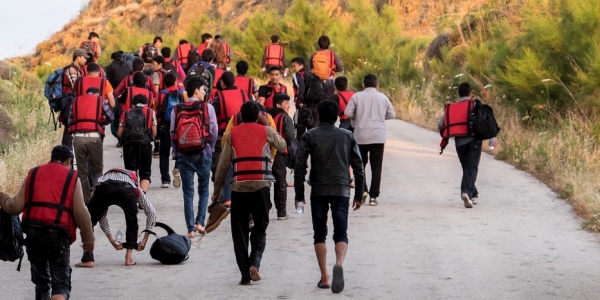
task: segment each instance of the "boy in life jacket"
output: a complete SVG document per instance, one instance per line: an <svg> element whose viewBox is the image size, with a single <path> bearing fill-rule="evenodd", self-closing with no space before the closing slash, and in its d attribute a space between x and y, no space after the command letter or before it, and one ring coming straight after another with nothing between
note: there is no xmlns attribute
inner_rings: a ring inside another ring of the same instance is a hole
<svg viewBox="0 0 600 300"><path fill-rule="evenodd" d="M230 71L230 62L234 59L233 52L230 46L221 35L216 35L214 39L210 44L209 47L211 49L215 52L215 62L217 69L221 69L224 71Z"/></svg>
<svg viewBox="0 0 600 300"><path fill-rule="evenodd" d="M0 193L0 207L9 214L16 215L23 213L22 218L22 227L27 236L26 248L31 267L31 281L36 285L35 292L35 299L65 299L69 299L71 290L70 245L76 241L76 231L79 227L84 251L94 251L94 235L89 214L84 202L80 181L77 175L77 171L71 169L73 155L70 148L61 145L53 148L49 163L31 169L22 183L18 194L12 198L4 193Z"/></svg>
<svg viewBox="0 0 600 300"><path fill-rule="evenodd" d="M114 95L116 99L120 98L125 90L126 91L128 87L134 86L134 82L133 77L138 73L142 73L144 77L145 82L142 83L140 87L142 87L151 92L152 98L156 98L156 91L154 88L155 85L151 77L152 76L146 76L143 72L145 65L144 61L140 58L136 58L133 60L132 67L133 71L131 75L125 77L114 91Z"/></svg>
<svg viewBox="0 0 600 300"><path fill-rule="evenodd" d="M176 75L177 83L179 88L184 89L183 82L185 78L186 74L183 68L180 63L176 60L171 59L171 48L167 47L161 48L161 53L165 60L165 64L163 65L163 69L173 73Z"/></svg>
<svg viewBox="0 0 600 300"><path fill-rule="evenodd" d="M108 171L98 179L99 184L95 189L93 197L87 206L91 216L92 227L99 222L102 230L105 234L112 246L117 250L126 249L125 262L125 266L132 266L136 264L132 258L132 250L143 251L148 240L149 234L156 224L156 212L152 204L147 197L145 192L138 186L138 179L135 171L118 168L115 168ZM117 241L113 238L107 217L108 208L114 205L120 207L124 212L126 223L125 238L125 242ZM144 231L145 235L141 242L137 243L138 231L138 207L144 210L146 217L146 227ZM90 268L94 267L94 256L92 251L84 251L81 261L81 263L75 264L75 267L85 267Z"/></svg>
<svg viewBox="0 0 600 300"><path fill-rule="evenodd" d="M151 182L152 147L151 143L157 133L157 121L155 112L148 106L148 98L143 95L137 95L132 99L133 107L122 114L117 135L122 139L124 165L126 169L137 171L139 176L141 189L145 192L147 191Z"/></svg>
<svg viewBox="0 0 600 300"><path fill-rule="evenodd" d="M203 51L210 47L210 45L213 40L213 38L211 34L209 33L203 33L201 37L201 44L197 47L198 51L198 53L203 53Z"/></svg>
<svg viewBox="0 0 600 300"><path fill-rule="evenodd" d="M355 94L353 91L347 90L348 86L348 78L344 76L340 76L335 79L335 85L337 93L333 97L333 102L337 103L340 110L339 116L340 118L339 128L345 129L354 132L354 129L352 125L352 121L349 117L344 114L344 112L348 104L351 97ZM349 170L351 179L350 186L351 188L355 188L354 178L353 173L351 167Z"/></svg>
<svg viewBox="0 0 600 300"><path fill-rule="evenodd" d="M117 88L121 81L126 77L132 73L132 67L127 62L123 61L122 53L118 51L111 53L111 64L108 65L106 69L106 78L110 83L113 89Z"/></svg>
<svg viewBox="0 0 600 300"><path fill-rule="evenodd" d="M175 52L172 59L178 62L185 69L183 70L188 70L191 66L188 62L189 55L192 50L194 50L194 46L188 43L188 41L184 39L183 39L179 41L179 45L175 48Z"/></svg>
<svg viewBox="0 0 600 300"><path fill-rule="evenodd" d="M100 76L101 66L95 63L90 63L87 67L87 74L83 77L77 79L73 91L75 96L85 95L88 89L93 87L98 89L100 91L100 95L103 99L107 100L110 107L115 107L115 99L113 94L113 90L112 86L108 80Z"/></svg>
<svg viewBox="0 0 600 300"><path fill-rule="evenodd" d="M284 76L288 76L289 70L283 47L279 43L279 39L280 39L278 35L272 35L271 38L272 43L266 46L262 60L261 65L261 72L265 72L265 70L269 70L273 67L278 67L284 69Z"/></svg>
<svg viewBox="0 0 600 300"><path fill-rule="evenodd" d="M247 76L248 69L249 67L247 62L242 60L237 63L236 66L237 76L235 77L235 81L234 85L240 90L245 90L248 95L248 99L258 99L258 91L256 87L254 79Z"/></svg>
<svg viewBox="0 0 600 300"><path fill-rule="evenodd" d="M207 83L201 76L194 76L186 79L185 87L188 98L186 102L175 107L171 114L171 123L170 128L173 154L181 178L184 202L184 211L186 226L188 230L188 237L194 238L196 232L203 234L209 195L210 170L212 163L212 155L214 151L218 133L216 116L213 106L203 100L208 90ZM198 187L199 201L197 214L194 218L194 175L198 175Z"/></svg>
<svg viewBox="0 0 600 300"><path fill-rule="evenodd" d="M318 39L319 50L312 54L308 61L307 68L310 72L314 74L324 81L326 88L326 99L330 99L333 94L335 89L334 84L334 80L335 74L344 71L343 65L337 54L333 51L329 49L330 41L329 36L323 35Z"/></svg>
<svg viewBox="0 0 600 300"><path fill-rule="evenodd" d="M461 183L461 198L466 208L472 208L474 204L478 204L478 190L475 184L477 177L482 148L482 141L477 139L470 134L469 123L469 115L474 106L474 102L471 85L466 82L459 84L458 92L459 100L456 102L447 106L443 115L438 122L438 127L442 136L442 142L440 146L444 149L447 144L450 137L454 137L456 150L463 172ZM489 146L495 146L496 142L495 137L489 140Z"/></svg>
<svg viewBox="0 0 600 300"><path fill-rule="evenodd" d="M287 94L287 87L280 83L282 76L282 72L281 68L277 67L272 67L269 71L269 77L270 81L265 85L260 86L258 92L258 103L263 106L268 110L274 107L273 102L273 97L277 94Z"/></svg>
<svg viewBox="0 0 600 300"><path fill-rule="evenodd" d="M257 281L261 279L259 272L261 260L266 244L266 231L269 222L270 194L270 185L274 180L272 173L271 151L269 146L273 146L279 151L285 151L286 147L285 141L274 129L256 123L259 117L260 107L255 101L249 101L242 104L241 113L244 123L233 128L227 137L220 160L214 185L215 189L212 197L213 201L219 201L223 185L232 163L234 171L233 175L231 207L231 227L236 260L241 274L240 284L245 285L251 284L251 281ZM254 227L250 236L248 224L250 215L254 221ZM249 240L251 245L251 251L249 256L248 249Z"/></svg>
<svg viewBox="0 0 600 300"><path fill-rule="evenodd" d="M171 146L171 135L170 131L171 115L176 105L185 102L187 95L183 89L179 89L177 83L175 74L169 73L164 76L163 81L166 87L159 92L159 96L156 107L156 113L158 121L159 140L159 153L160 157L159 159L161 178L162 183L161 188L168 188L171 183L171 178L169 172L169 166ZM173 186L177 188L181 186L181 180L176 165L173 171L174 175Z"/></svg>
<svg viewBox="0 0 600 300"><path fill-rule="evenodd" d="M73 56L72 63L64 68L62 79L62 95L68 95L69 98L68 103L68 107L62 110L59 117L60 122L65 126L63 133L61 144L72 148L73 142L67 124L70 107L73 97L73 89L78 78L82 77L81 73L81 69L85 64L89 56L84 49L78 49L74 51Z"/></svg>
<svg viewBox="0 0 600 300"><path fill-rule="evenodd" d="M288 217L286 209L287 191L288 186L286 178L287 169L286 166L286 153L278 151L273 162L273 176L275 177L274 192L274 201L277 212L277 220L286 220ZM279 94L274 97L273 103L275 107L267 111L275 121L278 133L285 139L287 145L291 144L295 138L294 122L289 115L290 101L290 97L286 94Z"/></svg>
<svg viewBox="0 0 600 300"><path fill-rule="evenodd" d="M86 94L75 97L72 105L68 123L70 131L73 137L74 150L78 172L82 187L85 203L88 204L91 198L90 190L97 184L97 179L102 174L103 168L103 138L105 134L104 126L109 124L113 121L114 117L113 113L109 105L100 95L100 90L95 87L89 87ZM88 181L88 174L91 175L91 182Z"/></svg>

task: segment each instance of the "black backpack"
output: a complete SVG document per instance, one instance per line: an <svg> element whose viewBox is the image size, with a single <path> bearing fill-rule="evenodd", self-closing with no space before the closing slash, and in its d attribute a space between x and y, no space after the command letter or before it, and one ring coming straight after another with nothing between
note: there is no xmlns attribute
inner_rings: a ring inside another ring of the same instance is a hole
<svg viewBox="0 0 600 300"><path fill-rule="evenodd" d="M496 121L494 116L493 109L489 105L483 104L478 98L475 102L474 108L469 115L470 130L474 137L478 140L483 140L490 139L496 137L500 129Z"/></svg>
<svg viewBox="0 0 600 300"><path fill-rule="evenodd" d="M17 269L19 272L24 254L23 247L24 241L21 223L18 215L10 215L0 208L0 260L5 261L13 262L18 259L20 260Z"/></svg>
<svg viewBox="0 0 600 300"><path fill-rule="evenodd" d="M169 73L171 73L175 75L177 80L178 79L180 78L176 65L176 61L170 60L172 61L167 62L163 65L163 69Z"/></svg>
<svg viewBox="0 0 600 300"><path fill-rule="evenodd" d="M151 142L151 136L149 131L148 126L147 120L153 116L151 114L152 110L148 108L147 110L147 114L145 117L142 107L135 106L131 109L125 113L125 123L123 137L123 144L129 145L134 144L145 144Z"/></svg>
<svg viewBox="0 0 600 300"><path fill-rule="evenodd" d="M188 254L191 248L191 240L186 236L177 234L167 225L157 221L155 227L160 227L167 231L168 235L163 237L157 238L151 246L150 250L150 254L153 259L157 260L163 264L178 264L190 258ZM152 234L157 235L154 233L150 233Z"/></svg>
<svg viewBox="0 0 600 300"><path fill-rule="evenodd" d="M316 104L325 99L325 93L326 89L324 84L322 80L318 77L310 72L306 71L303 76L305 87L305 91L304 95L305 99L305 104Z"/></svg>
<svg viewBox="0 0 600 300"><path fill-rule="evenodd" d="M150 43L146 43L142 48L141 58L147 63L151 62L154 57L159 55L158 50L154 45Z"/></svg>
<svg viewBox="0 0 600 300"><path fill-rule="evenodd" d="M131 74L132 70L132 67L124 61L118 60L110 64L108 69L107 76L112 87L116 89L123 79Z"/></svg>
<svg viewBox="0 0 600 300"><path fill-rule="evenodd" d="M199 53L197 49L195 49L195 48L191 50L188 56L188 60L186 65L187 69L185 67L184 70L187 74L188 73L193 65L198 63L203 60L202 59L201 53Z"/></svg>

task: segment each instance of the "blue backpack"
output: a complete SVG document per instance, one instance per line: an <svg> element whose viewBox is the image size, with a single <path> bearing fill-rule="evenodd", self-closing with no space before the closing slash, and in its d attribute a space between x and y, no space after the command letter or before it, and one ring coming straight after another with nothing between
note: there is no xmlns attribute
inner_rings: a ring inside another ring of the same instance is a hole
<svg viewBox="0 0 600 300"><path fill-rule="evenodd" d="M175 106L179 104L184 102L182 94L183 91L179 90L177 91L173 91L161 90L160 92L165 95L165 101L163 101L161 111L164 112L163 123L170 123L171 119L171 114Z"/></svg>
<svg viewBox="0 0 600 300"><path fill-rule="evenodd" d="M61 105L62 93L62 81L65 68L61 68L54 71L48 78L45 84L44 90L44 94L48 101L50 108L55 112L60 112L62 109Z"/></svg>

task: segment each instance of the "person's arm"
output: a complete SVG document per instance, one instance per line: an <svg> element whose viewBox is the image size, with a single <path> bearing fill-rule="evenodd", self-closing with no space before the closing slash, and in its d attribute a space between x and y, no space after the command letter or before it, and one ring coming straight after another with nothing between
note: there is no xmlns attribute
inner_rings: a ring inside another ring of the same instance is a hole
<svg viewBox="0 0 600 300"><path fill-rule="evenodd" d="M344 69L343 64L338 55L334 51L334 60L335 66L334 68L335 72L342 72Z"/></svg>
<svg viewBox="0 0 600 300"><path fill-rule="evenodd" d="M84 250L87 252L92 252L94 248L94 241L95 241L91 219L90 215L86 206L84 202L84 198L81 185L79 178L77 178L73 198L73 207L74 219L77 226L80 230L80 234L82 241Z"/></svg>
<svg viewBox="0 0 600 300"><path fill-rule="evenodd" d="M209 129L210 137L211 147L214 151L218 136L218 126L216 118L216 115L213 107L211 104L207 104L207 106L209 110Z"/></svg>
<svg viewBox="0 0 600 300"><path fill-rule="evenodd" d="M158 74L158 71L156 71L151 75L154 85L154 91L157 95L158 94L160 86L160 74Z"/></svg>
<svg viewBox="0 0 600 300"><path fill-rule="evenodd" d="M124 91L125 91L128 84L127 80L128 78L129 77L124 77L119 84L116 89L114 89L113 95L118 99Z"/></svg>
<svg viewBox="0 0 600 300"><path fill-rule="evenodd" d="M26 177L21 184L19 192L14 197L10 197L9 195L4 193L0 193L0 206L7 214L15 215L19 214L23 211L25 203L25 191L26 187L27 177Z"/></svg>
<svg viewBox="0 0 600 300"><path fill-rule="evenodd" d="M295 200L297 202L305 202L305 194L304 196L305 188L304 184L307 171L307 163L308 157L310 153L310 143L309 134L304 134L299 142L299 147L298 152L296 158L296 165L294 171L294 178Z"/></svg>
<svg viewBox="0 0 600 300"><path fill-rule="evenodd" d="M295 81L297 86L296 105L299 105L300 107L304 105L304 100L305 91L306 87L304 79L300 73L295 73Z"/></svg>
<svg viewBox="0 0 600 300"><path fill-rule="evenodd" d="M234 59L234 54L229 44L226 43L228 51L229 62L230 61L231 63Z"/></svg>
<svg viewBox="0 0 600 300"><path fill-rule="evenodd" d="M226 137L227 137L234 126L234 120L235 116L232 116L230 119L224 132L223 135L221 143L221 146L224 147L226 139Z"/></svg>
<svg viewBox="0 0 600 300"><path fill-rule="evenodd" d="M391 102L387 96L384 96L387 103L387 110L385 119L387 120L391 119L395 119L396 116L395 113L394 109L391 103Z"/></svg>
<svg viewBox="0 0 600 300"><path fill-rule="evenodd" d="M117 130L117 135L120 139L122 137L124 130L125 114L128 112L123 112L120 119L119 126Z"/></svg>
<svg viewBox="0 0 600 300"><path fill-rule="evenodd" d="M265 70L265 65L267 57L267 52L268 46L266 47L265 48L261 62L261 71L264 72Z"/></svg>
<svg viewBox="0 0 600 300"><path fill-rule="evenodd" d="M308 61L307 61L305 66L306 70L312 70L312 62L314 57L314 53L309 57Z"/></svg>
<svg viewBox="0 0 600 300"><path fill-rule="evenodd" d="M287 60L285 55L285 51L282 55L282 62L284 70L284 73L288 74L287 73L289 72L289 68Z"/></svg>
<svg viewBox="0 0 600 300"><path fill-rule="evenodd" d="M355 117L356 103L356 98L357 98L356 94L352 96L349 101L344 112L344 114L350 118L354 118Z"/></svg>
<svg viewBox="0 0 600 300"><path fill-rule="evenodd" d="M285 115L287 116L284 116L284 133L286 142L289 146L291 143L294 138L295 140L295 130L294 123L292 119L289 115Z"/></svg>
<svg viewBox="0 0 600 300"><path fill-rule="evenodd" d="M74 87L75 89L75 81L81 76L75 67L71 67L67 69L68 74L68 78L71 86L72 87L74 92L75 92Z"/></svg>
<svg viewBox="0 0 600 300"><path fill-rule="evenodd" d="M354 202L352 207L356 210L359 209L362 204L362 196L364 189L364 167L361 156L359 148L353 135L352 134L351 143L350 164L353 171L354 176L355 180L355 189Z"/></svg>
<svg viewBox="0 0 600 300"><path fill-rule="evenodd" d="M109 106L112 108L114 108L116 104L115 101L114 94L114 90L108 79L105 79L105 88L106 94L105 96L108 101Z"/></svg>
<svg viewBox="0 0 600 300"><path fill-rule="evenodd" d="M111 108L107 102L103 101L102 102L102 107L104 114L104 121L103 125L107 125L111 124L114 120L114 114Z"/></svg>
<svg viewBox="0 0 600 300"><path fill-rule="evenodd" d="M176 61L175 62L175 63L177 67L177 71L179 75L181 81L183 81L183 79L184 79L186 75L184 70L180 63Z"/></svg>
<svg viewBox="0 0 600 300"><path fill-rule="evenodd" d="M149 236L149 231L153 231L152 230L156 224L156 211L152 204L147 197L147 195L138 187L139 196L137 199L138 204L142 207L146 216L146 226L145 230L146 230L144 237L140 243L139 242L137 250L140 251L144 250L146 244Z"/></svg>
<svg viewBox="0 0 600 300"><path fill-rule="evenodd" d="M171 113L170 130L169 129L170 135L170 139L173 153L173 157L177 157L177 144L174 139L175 130L176 114L177 107L174 107L174 108Z"/></svg>
<svg viewBox="0 0 600 300"><path fill-rule="evenodd" d="M104 233L112 246L117 250L122 250L123 246L121 242L117 243L112 235L110 228L109 222L107 216L107 212L108 210L104 211L104 212L99 220L100 227L101 229Z"/></svg>
<svg viewBox="0 0 600 300"><path fill-rule="evenodd" d="M153 141L157 136L157 129L158 125L157 118L156 114L154 110L151 110L152 116L152 124L151 129L152 137Z"/></svg>
<svg viewBox="0 0 600 300"><path fill-rule="evenodd" d="M220 157L219 164L218 162L214 183L214 190L212 198L213 201L219 200L221 196L221 191L227 175L231 166L232 148L231 140L231 136L229 133L226 137L225 135L223 139L225 141Z"/></svg>
<svg viewBox="0 0 600 300"><path fill-rule="evenodd" d="M258 90L258 96L257 100L260 105L264 106L265 101L268 95L269 88L268 88L264 86L260 86Z"/></svg>
<svg viewBox="0 0 600 300"><path fill-rule="evenodd" d="M74 105L70 105L69 114L67 124L68 127L71 127L73 124L73 115L74 115L73 111L75 106Z"/></svg>
<svg viewBox="0 0 600 300"><path fill-rule="evenodd" d="M271 146L272 146L276 149L281 152L283 152L286 150L287 146L285 139L279 135L277 131L270 127L266 127L267 133L267 139Z"/></svg>
<svg viewBox="0 0 600 300"><path fill-rule="evenodd" d="M212 105L215 112L215 115L218 115L220 111L220 101L219 96L216 96L210 104Z"/></svg>

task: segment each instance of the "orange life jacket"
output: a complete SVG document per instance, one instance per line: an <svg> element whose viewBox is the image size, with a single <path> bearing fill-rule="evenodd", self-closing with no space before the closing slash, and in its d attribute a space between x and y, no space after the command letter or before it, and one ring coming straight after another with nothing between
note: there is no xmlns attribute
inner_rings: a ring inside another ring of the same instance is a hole
<svg viewBox="0 0 600 300"><path fill-rule="evenodd" d="M88 89L92 87L97 87L100 91L100 96L104 97L105 91L105 84L106 80L104 78L98 77L84 76L86 77L78 78L75 84L75 88L73 89L75 96L85 95Z"/></svg>
<svg viewBox="0 0 600 300"><path fill-rule="evenodd" d="M256 123L244 123L234 127L231 131L231 142L233 150L232 152L234 156L232 160L233 166L233 182L256 181L273 181L275 180L272 174L272 166L270 146L267 139L267 127Z"/></svg>
<svg viewBox="0 0 600 300"><path fill-rule="evenodd" d="M224 131L231 117L240 111L242 104L248 100L246 93L242 90L234 89L229 90L218 91L217 93L219 100L219 112L217 117L218 129L220 131Z"/></svg>
<svg viewBox="0 0 600 300"><path fill-rule="evenodd" d="M444 123L440 132L443 138L458 137L462 137L471 136L469 122L469 115L472 111L474 107L474 101L470 99L468 100L446 104L444 110Z"/></svg>
<svg viewBox="0 0 600 300"><path fill-rule="evenodd" d="M77 184L78 172L67 168L57 163L49 163L30 170L26 181L25 196L25 203L22 220L24 226L34 225L47 226L65 230L69 236L72 244L76 239L76 230L77 226L74 217L73 206L75 185Z"/></svg>
<svg viewBox="0 0 600 300"><path fill-rule="evenodd" d="M354 93L355 92L346 90L347 91L341 91L337 93L338 100L338 104L340 111L340 120L349 120L349 117L344 114L344 112L347 106L350 99L354 94Z"/></svg>
<svg viewBox="0 0 600 300"><path fill-rule="evenodd" d="M189 54L193 48L194 47L190 44L181 44L176 48L177 54L177 59L180 63L185 64L187 64Z"/></svg>
<svg viewBox="0 0 600 300"><path fill-rule="evenodd" d="M264 107L268 109L273 108L273 100L275 95L278 94L286 94L287 92L287 88L285 85L281 84L279 89L274 85L270 83L266 85L266 86L272 89L271 93L265 99Z"/></svg>
<svg viewBox="0 0 600 300"><path fill-rule="evenodd" d="M239 90L243 90L247 92L248 96L248 99L252 99L252 94L254 90L254 79L251 78L246 76L240 75L239 75L235 77L235 81L234 86L236 86Z"/></svg>
<svg viewBox="0 0 600 300"><path fill-rule="evenodd" d="M266 55L265 66L276 66L283 67L283 55L284 51L283 46L282 46L278 44L271 44L266 47L265 52Z"/></svg>
<svg viewBox="0 0 600 300"><path fill-rule="evenodd" d="M102 106L103 99L99 96L83 94L77 97L73 101L71 109L72 115L72 124L69 130L72 133L80 133L99 132L103 137L105 133L101 125L104 121Z"/></svg>

